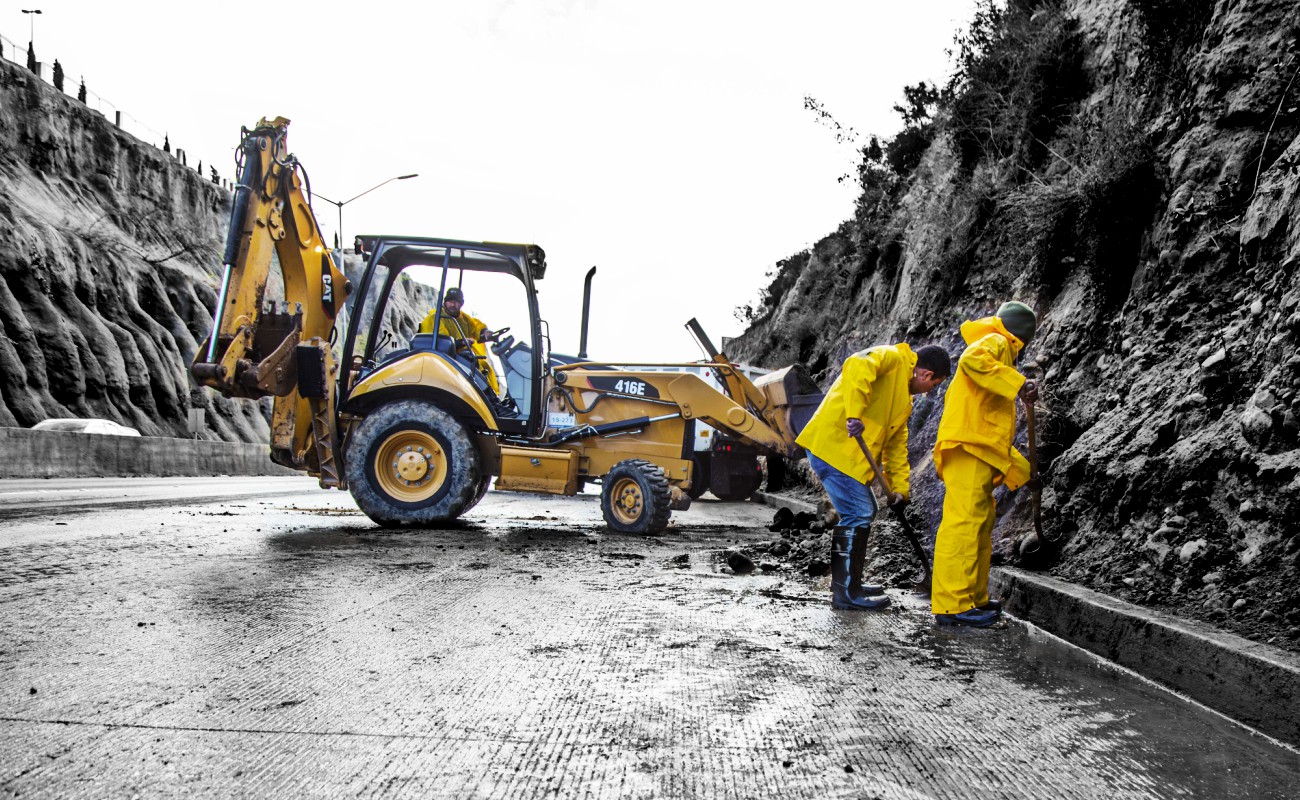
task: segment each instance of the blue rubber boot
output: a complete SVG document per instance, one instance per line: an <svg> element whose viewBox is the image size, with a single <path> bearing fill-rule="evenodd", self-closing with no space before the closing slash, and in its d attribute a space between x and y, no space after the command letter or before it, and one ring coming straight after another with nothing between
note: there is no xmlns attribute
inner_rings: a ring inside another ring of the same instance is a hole
<svg viewBox="0 0 1300 800"><path fill-rule="evenodd" d="M990 598L985 604L978 606L978 610L989 611L993 611L999 613L1001 613L1003 609L1003 605L1001 601Z"/></svg>
<svg viewBox="0 0 1300 800"><path fill-rule="evenodd" d="M941 626L963 626L979 628L987 628L996 623L999 617L999 611L986 611L978 609L972 609L956 614L934 614L935 624Z"/></svg>
<svg viewBox="0 0 1300 800"><path fill-rule="evenodd" d="M891 600L887 596L871 597L855 597L850 591L853 550L858 541L855 529L836 526L833 532L831 555L832 583L831 581L832 607L836 609L867 610L883 610L891 604Z"/></svg>

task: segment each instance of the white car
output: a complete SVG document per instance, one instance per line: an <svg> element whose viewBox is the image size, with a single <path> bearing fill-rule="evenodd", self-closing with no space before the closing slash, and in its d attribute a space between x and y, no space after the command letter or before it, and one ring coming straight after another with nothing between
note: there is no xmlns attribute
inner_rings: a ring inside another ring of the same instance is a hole
<svg viewBox="0 0 1300 800"><path fill-rule="evenodd" d="M49 431L141 437L138 430L104 419L87 419L65 418L63 419L48 419L34 425L32 429Z"/></svg>

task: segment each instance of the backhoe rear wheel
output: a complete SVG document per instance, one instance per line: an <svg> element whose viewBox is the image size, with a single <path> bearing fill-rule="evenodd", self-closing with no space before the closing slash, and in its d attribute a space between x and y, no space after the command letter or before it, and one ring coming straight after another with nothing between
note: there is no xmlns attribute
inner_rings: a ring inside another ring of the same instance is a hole
<svg viewBox="0 0 1300 800"><path fill-rule="evenodd" d="M406 524L427 525L456 518L471 505L482 480L479 455L465 428L454 418L430 402L421 400L402 400L381 406L366 417L351 435L347 451L346 474L351 491L362 511L378 524L389 527Z"/></svg>
<svg viewBox="0 0 1300 800"><path fill-rule="evenodd" d="M610 528L620 533L643 534L658 533L667 527L670 514L671 493L668 480L660 469L648 461L637 459L630 459L618 463L604 476L601 503L603 515Z"/></svg>

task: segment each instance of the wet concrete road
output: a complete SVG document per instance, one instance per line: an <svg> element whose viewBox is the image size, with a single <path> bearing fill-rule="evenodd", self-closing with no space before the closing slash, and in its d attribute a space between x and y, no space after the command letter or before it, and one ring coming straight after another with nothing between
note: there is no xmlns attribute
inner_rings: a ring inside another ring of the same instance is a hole
<svg viewBox="0 0 1300 800"><path fill-rule="evenodd" d="M764 507L700 502L660 537L634 539L605 532L594 496L567 499L493 493L455 530L392 533L373 528L344 493L318 491L307 479L223 479L0 483L0 797L222 796L422 797L1283 798L1300 794L1300 756L1017 622L991 633L936 630L921 600L898 593L900 609L884 614L831 611L822 587L791 575L732 576L719 573L715 553L735 543L769 538Z"/></svg>

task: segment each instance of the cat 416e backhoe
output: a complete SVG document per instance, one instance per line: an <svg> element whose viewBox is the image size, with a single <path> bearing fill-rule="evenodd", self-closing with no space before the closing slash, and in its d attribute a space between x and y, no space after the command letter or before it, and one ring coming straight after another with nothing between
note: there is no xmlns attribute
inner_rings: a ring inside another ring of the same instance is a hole
<svg viewBox="0 0 1300 800"><path fill-rule="evenodd" d="M720 392L690 372L638 370L636 364L566 363L550 358L546 324L539 316L536 283L546 275L545 253L535 245L390 235L361 237L369 257L355 287L327 250L310 204L306 174L286 146L287 119L277 118L243 131L239 169L213 328L191 367L197 381L230 397L273 399L271 459L317 476L322 487L349 489L365 514L381 525L425 525L456 518L480 500L496 477L496 489L574 495L588 482L602 484L601 509L611 529L629 533L654 533L666 527L671 510L688 508L693 475L694 425L701 420L744 446L772 457L801 458L793 438L820 398L801 368L789 367L750 381L697 330L726 391ZM503 379L494 391L477 367L483 358L441 334L442 296L451 285L488 304L501 321L514 321L521 334L496 343ZM283 299L267 297L276 261L283 279Z"/></svg>

